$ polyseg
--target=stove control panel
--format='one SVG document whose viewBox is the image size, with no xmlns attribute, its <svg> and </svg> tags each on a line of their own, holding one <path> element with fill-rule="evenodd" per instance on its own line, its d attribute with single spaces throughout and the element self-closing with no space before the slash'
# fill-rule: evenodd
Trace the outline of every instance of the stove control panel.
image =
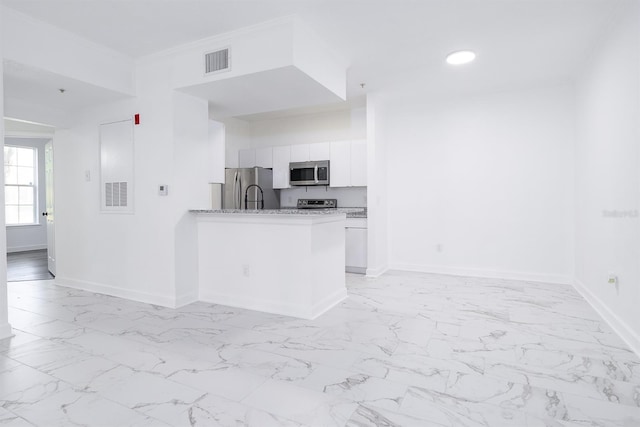
<svg viewBox="0 0 640 427">
<path fill-rule="evenodd" d="M 298 199 L 297 204 L 297 209 L 318 209 L 337 208 L 337 199 Z"/>
</svg>

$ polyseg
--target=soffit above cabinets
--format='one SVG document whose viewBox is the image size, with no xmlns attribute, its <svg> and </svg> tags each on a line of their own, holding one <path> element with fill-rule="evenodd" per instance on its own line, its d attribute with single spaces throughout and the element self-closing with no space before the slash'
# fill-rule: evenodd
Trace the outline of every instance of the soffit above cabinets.
<svg viewBox="0 0 640 427">
<path fill-rule="evenodd" d="M 211 118 L 222 118 L 255 114 L 341 102 L 346 99 L 346 68 L 327 45 L 299 19 L 292 17 L 254 27 L 200 43 L 177 55 L 173 60 L 173 79 L 175 88 L 183 92 L 209 101 Z M 211 73 L 207 72 L 210 62 L 207 57 L 221 48 L 229 53 L 224 69 Z"/>
<path fill-rule="evenodd" d="M 295 108 L 334 103 L 345 100 L 294 66 L 289 66 L 211 82 L 182 89 L 185 93 L 208 99 L 211 117 L 224 118 L 284 110 Z"/>
</svg>

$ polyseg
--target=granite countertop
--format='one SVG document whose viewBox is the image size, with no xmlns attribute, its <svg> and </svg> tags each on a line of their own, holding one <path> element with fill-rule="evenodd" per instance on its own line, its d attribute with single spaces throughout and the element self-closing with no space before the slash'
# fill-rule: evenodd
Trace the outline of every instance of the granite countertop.
<svg viewBox="0 0 640 427">
<path fill-rule="evenodd" d="M 288 208 L 286 207 L 279 209 L 250 210 L 240 209 L 197 209 L 191 210 L 188 212 L 199 214 L 248 214 L 271 215 L 321 215 L 346 214 L 346 218 L 367 218 L 367 212 L 366 208 L 348 208 L 326 209 L 306 209 Z"/>
<path fill-rule="evenodd" d="M 221 209 L 213 210 L 202 209 L 198 210 L 191 210 L 188 212 L 199 214 L 231 214 L 276 215 L 330 215 L 343 214 L 346 212 L 339 212 L 335 209 L 331 210 L 329 209 L 309 210 L 287 209 L 269 209 L 257 210 L 235 209 Z"/>
<path fill-rule="evenodd" d="M 312 211 L 327 211 L 332 212 L 345 213 L 347 218 L 367 218 L 367 207 L 339 208 L 315 209 L 298 209 L 291 207 L 283 207 L 282 210 Z"/>
<path fill-rule="evenodd" d="M 346 214 L 347 218 L 367 218 L 367 208 L 348 208 L 326 209 L 307 209 L 285 208 L 287 207 L 280 209 L 191 209 L 189 212 L 197 214 L 237 214 L 270 215 L 323 215 Z"/>
</svg>

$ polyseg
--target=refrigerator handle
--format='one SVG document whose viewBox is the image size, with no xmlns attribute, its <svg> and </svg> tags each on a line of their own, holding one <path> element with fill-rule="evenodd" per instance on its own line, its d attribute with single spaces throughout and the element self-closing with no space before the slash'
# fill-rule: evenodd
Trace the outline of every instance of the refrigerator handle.
<svg viewBox="0 0 640 427">
<path fill-rule="evenodd" d="M 235 173 L 233 187 L 233 197 L 234 201 L 233 204 L 234 204 L 233 208 L 235 209 L 239 208 L 237 206 L 237 195 L 236 197 L 237 192 L 238 176 L 238 172 L 236 171 Z"/>
<path fill-rule="evenodd" d="M 239 182 L 237 198 L 238 202 L 238 209 L 242 209 L 242 178 L 240 174 L 239 176 Z M 246 210 L 246 205 L 245 208 Z"/>
<path fill-rule="evenodd" d="M 317 184 L 319 182 L 318 175 L 318 166 L 319 165 L 315 164 L 314 169 L 314 179 Z"/>
</svg>

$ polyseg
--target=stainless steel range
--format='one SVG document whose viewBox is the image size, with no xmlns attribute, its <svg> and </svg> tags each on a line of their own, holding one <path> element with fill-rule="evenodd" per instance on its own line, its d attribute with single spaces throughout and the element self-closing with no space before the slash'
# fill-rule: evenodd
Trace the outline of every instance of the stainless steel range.
<svg viewBox="0 0 640 427">
<path fill-rule="evenodd" d="M 337 208 L 337 199 L 298 199 L 297 204 L 297 209 L 324 209 Z"/>
</svg>

